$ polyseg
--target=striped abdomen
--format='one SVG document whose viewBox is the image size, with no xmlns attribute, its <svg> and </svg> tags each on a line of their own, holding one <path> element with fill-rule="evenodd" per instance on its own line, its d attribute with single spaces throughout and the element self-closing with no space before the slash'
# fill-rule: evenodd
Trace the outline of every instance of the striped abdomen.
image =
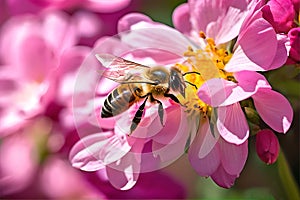
<svg viewBox="0 0 300 200">
<path fill-rule="evenodd" d="M 131 87 L 127 84 L 122 84 L 111 92 L 105 100 L 102 108 L 101 115 L 102 118 L 106 118 L 115 116 L 127 110 L 131 105 L 139 100 L 139 97 L 136 95 L 134 93 L 130 88 Z"/>
</svg>

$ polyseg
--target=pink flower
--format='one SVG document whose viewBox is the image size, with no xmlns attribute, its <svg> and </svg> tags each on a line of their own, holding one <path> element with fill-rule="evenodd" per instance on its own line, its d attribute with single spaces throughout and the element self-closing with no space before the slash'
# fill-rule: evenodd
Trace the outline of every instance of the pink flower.
<svg viewBox="0 0 300 200">
<path fill-rule="evenodd" d="M 272 164 L 276 161 L 279 154 L 279 150 L 280 148 L 278 140 L 276 136 L 272 131 L 268 129 L 264 129 L 264 130 L 259 131 L 256 136 L 256 151 L 260 159 L 264 162 L 268 164 Z"/>
<path fill-rule="evenodd" d="M 25 135 L 25 133 L 21 133 L 19 134 L 15 134 L 7 138 L 1 142 L 0 151 L 0 155 L 1 159 L 0 160 L 0 188 L 1 186 L 0 196 L 4 196 L 12 194 L 20 191 L 25 189 L 31 182 L 34 178 L 35 172 L 38 166 L 37 163 L 37 155 L 32 153 L 34 149 L 34 143 L 30 139 L 30 137 Z M 22 162 L 22 167 L 17 167 L 21 164 Z"/>
<path fill-rule="evenodd" d="M 188 63 L 201 73 L 204 83 L 197 83 L 202 87 L 198 91 L 198 97 L 207 104 L 217 108 L 216 131 L 224 140 L 237 148 L 245 148 L 247 139 L 249 135 L 249 129 L 246 119 L 238 102 L 252 96 L 255 101 L 255 105 L 261 116 L 271 127 L 280 132 L 287 132 L 292 120 L 292 109 L 287 100 L 280 94 L 271 90 L 270 86 L 264 77 L 253 71 L 265 71 L 275 69 L 281 66 L 285 63 L 287 56 L 285 45 L 285 39 L 281 39 L 276 33 L 269 22 L 262 18 L 261 3 L 256 4 L 244 2 L 237 5 L 226 4 L 225 2 L 218 4 L 214 1 L 207 2 L 191 1 L 187 4 L 183 4 L 175 10 L 173 17 L 175 27 L 190 37 L 193 42 L 187 40 L 180 33 L 175 30 L 157 23 L 153 23 L 149 18 L 139 14 L 129 15 L 120 20 L 119 29 L 123 31 L 130 30 L 130 32 L 121 34 L 122 41 L 136 47 L 153 48 L 157 47 L 181 55 L 185 55 L 189 58 Z M 216 168 L 214 172 L 208 173 L 203 166 L 198 165 L 196 161 L 200 157 L 195 153 L 191 153 L 192 164 L 201 175 L 211 176 L 215 171 L 214 180 L 218 180 L 218 184 L 224 187 L 230 187 L 242 168 L 229 173 L 223 165 L 215 165 L 222 167 L 222 172 Z M 221 140 L 217 139 L 205 148 L 207 153 L 200 158 L 208 157 L 222 163 L 221 159 L 216 157 L 216 154 L 209 154 L 209 150 L 216 149 Z M 222 47 L 237 36 L 237 41 L 232 53 L 230 57 Z M 247 152 L 243 150 L 242 159 L 235 159 L 235 165 L 243 167 L 247 156 Z M 205 133 L 198 133 L 190 149 L 198 149 L 194 146 L 201 146 L 199 137 Z M 231 179 L 222 178 L 225 171 L 231 175 Z M 279 105 L 283 105 L 284 109 L 279 111 Z M 199 31 L 203 31 L 202 35 L 198 36 Z M 268 106 L 263 107 L 261 102 Z M 213 37 L 214 41 L 207 37 Z M 262 58 L 263 53 L 266 57 Z M 187 50 L 189 45 L 191 49 Z M 237 83 L 231 79 L 235 79 Z"/>
<path fill-rule="evenodd" d="M 89 184 L 82 175 L 76 170 L 65 160 L 61 159 L 57 156 L 50 156 L 46 161 L 43 166 L 40 173 L 39 179 L 41 186 L 42 190 L 47 197 L 55 199 L 70 198 L 74 198 L 93 199 L 97 198 L 106 199 L 105 195 L 92 187 Z"/>
<path fill-rule="evenodd" d="M 189 158 L 193 167 L 201 176 L 210 176 L 219 185 L 226 188 L 231 187 L 243 168 L 247 158 L 247 140 L 249 136 L 249 127 L 239 102 L 250 97 L 254 99 L 257 109 L 264 121 L 277 131 L 286 132 L 290 125 L 292 118 L 292 109 L 287 100 L 280 94 L 271 90 L 271 87 L 264 77 L 255 71 L 267 71 L 281 67 L 287 59 L 287 53 L 285 45 L 286 40 L 278 36 L 269 22 L 262 18 L 261 3 L 257 3 L 245 1 L 241 2 L 190 1 L 176 9 L 173 16 L 174 24 L 185 36 L 175 29 L 153 21 L 147 16 L 136 13 L 128 15 L 121 19 L 118 26 L 120 33 L 118 38 L 109 39 L 105 38 L 99 42 L 99 48 L 95 52 L 126 56 L 130 55 L 133 61 L 138 62 L 138 52 L 141 58 L 149 57 L 153 60 L 166 58 L 166 63 L 175 65 L 184 72 L 189 71 L 198 71 L 202 76 L 186 77 L 186 80 L 200 88 L 197 93 L 193 86 L 186 86 L 186 100 L 181 98 L 182 104 L 186 105 L 187 119 L 172 118 L 180 113 L 177 104 L 171 103 L 164 106 L 166 115 L 170 115 L 171 119 L 165 121 L 172 125 L 161 128 L 156 112 L 150 114 L 146 113 L 143 119 L 144 124 L 129 137 L 127 135 L 133 113 L 139 106 L 133 106 L 128 112 L 106 123 L 100 118 L 99 127 L 112 128 L 113 131 L 99 133 L 86 137 L 74 147 L 70 157 L 73 166 L 86 170 L 97 170 L 105 167 L 108 172 L 110 181 L 116 188 L 127 189 L 133 186 L 137 179 L 137 173 L 141 173 L 147 162 L 157 159 L 157 149 L 168 149 L 168 151 L 160 151 L 158 163 L 164 163 L 178 157 L 184 148 L 189 145 Z M 156 54 L 149 54 L 148 49 L 171 53 L 178 56 L 168 59 L 166 53 Z M 237 41 L 231 54 L 228 50 L 231 40 L 237 37 Z M 150 144 L 151 148 L 147 152 L 154 157 L 144 157 L 145 147 Z M 122 164 L 131 158 L 131 167 Z M 283 110 L 278 110 L 278 105 L 283 105 Z M 175 127 L 178 123 L 179 119 L 181 123 L 179 127 Z M 180 127 L 189 127 L 188 131 Z M 136 157 L 132 157 L 132 153 L 137 153 Z M 151 170 L 156 169 L 151 165 Z M 116 177 L 122 177 L 121 181 Z"/>
<path fill-rule="evenodd" d="M 263 9 L 263 16 L 266 20 L 270 22 L 276 31 L 280 33 L 287 33 L 293 26 L 294 25 L 295 11 L 293 4 L 291 0 L 272 0 L 267 3 L 267 4 Z"/>
<path fill-rule="evenodd" d="M 266 6 L 262 9 L 263 13 L 263 17 L 272 24 L 277 33 L 285 33 L 289 40 L 289 43 L 287 44 L 289 51 L 289 55 L 286 64 L 292 64 L 299 63 L 299 48 L 300 50 L 299 43 L 299 28 L 297 28 L 297 20 L 299 24 L 299 5 L 300 5 L 299 1 L 295 1 L 289 0 L 285 1 L 279 0 L 273 0 L 268 2 Z"/>
</svg>

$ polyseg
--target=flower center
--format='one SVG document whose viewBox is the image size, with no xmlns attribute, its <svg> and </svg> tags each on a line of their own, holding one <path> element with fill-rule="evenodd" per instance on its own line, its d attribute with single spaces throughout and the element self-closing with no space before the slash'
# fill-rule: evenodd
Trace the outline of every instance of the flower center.
<svg viewBox="0 0 300 200">
<path fill-rule="evenodd" d="M 204 50 L 200 49 L 193 49 L 192 47 L 188 47 L 188 50 L 183 55 L 188 58 L 184 63 L 180 64 L 176 64 L 176 67 L 180 69 L 183 73 L 190 72 L 196 72 L 200 74 L 193 73 L 189 73 L 184 76 L 186 82 L 188 82 L 186 90 L 186 95 L 185 99 L 180 99 L 183 104 L 187 106 L 187 113 L 193 113 L 199 111 L 206 116 L 206 115 L 210 116 L 212 108 L 208 105 L 201 101 L 197 95 L 197 89 L 201 87 L 204 82 L 210 79 L 215 78 L 223 78 L 229 81 L 236 82 L 233 73 L 224 71 L 225 66 L 229 61 L 232 56 L 232 54 L 227 50 L 225 45 L 216 46 L 215 41 L 211 38 L 207 38 L 203 32 L 200 32 L 199 36 L 205 40 L 206 46 Z"/>
</svg>

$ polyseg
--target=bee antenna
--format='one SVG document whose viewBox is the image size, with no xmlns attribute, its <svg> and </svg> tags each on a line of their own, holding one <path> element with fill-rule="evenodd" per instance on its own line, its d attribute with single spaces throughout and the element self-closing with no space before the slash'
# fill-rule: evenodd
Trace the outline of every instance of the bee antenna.
<svg viewBox="0 0 300 200">
<path fill-rule="evenodd" d="M 197 89 L 198 89 L 196 85 L 190 82 L 186 81 L 183 81 L 191 85 L 192 86 L 193 86 Z"/>
<path fill-rule="evenodd" d="M 182 76 L 184 76 L 188 74 L 193 74 L 202 75 L 200 73 L 195 71 L 190 71 L 192 72 L 187 72 L 182 74 Z"/>
</svg>

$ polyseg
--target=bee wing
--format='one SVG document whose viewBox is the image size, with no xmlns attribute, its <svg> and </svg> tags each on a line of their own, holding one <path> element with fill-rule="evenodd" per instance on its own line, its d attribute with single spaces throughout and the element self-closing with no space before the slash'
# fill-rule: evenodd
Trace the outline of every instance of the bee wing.
<svg viewBox="0 0 300 200">
<path fill-rule="evenodd" d="M 107 68 L 102 74 L 105 77 L 112 80 L 122 84 L 123 83 L 143 83 L 156 84 L 156 82 L 149 79 L 145 76 L 145 72 L 147 72 L 148 71 L 150 67 L 140 64 L 127 60 L 123 59 L 123 58 L 108 54 L 96 54 L 96 57 L 100 62 L 103 66 Z"/>
</svg>

